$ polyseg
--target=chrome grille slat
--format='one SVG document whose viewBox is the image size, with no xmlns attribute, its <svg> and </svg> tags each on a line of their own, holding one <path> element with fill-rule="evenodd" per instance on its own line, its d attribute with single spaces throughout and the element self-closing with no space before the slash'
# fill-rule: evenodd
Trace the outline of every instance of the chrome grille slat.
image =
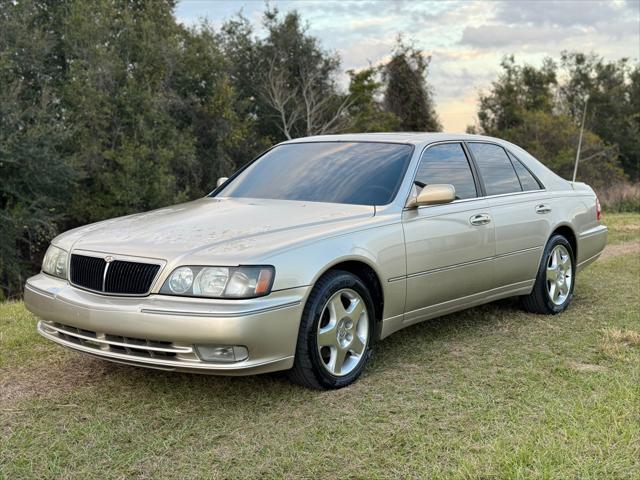
<svg viewBox="0 0 640 480">
<path fill-rule="evenodd" d="M 98 337 L 97 332 L 91 332 L 94 336 L 90 336 L 79 333 L 77 328 L 59 324 L 46 323 L 46 328 L 54 330 L 64 338 L 75 343 L 86 344 L 91 343 L 96 344 L 105 345 L 116 350 L 125 350 L 129 354 L 131 349 L 149 352 L 150 357 L 150 352 L 170 354 L 187 353 L 193 353 L 193 348 L 189 347 L 173 346 L 161 347 L 149 345 L 132 344 L 127 342 L 127 337 L 109 335 L 105 335 L 104 339 Z M 114 337 L 121 339 L 121 341 L 113 340 Z M 163 342 L 153 341 L 157 345 Z M 169 345 L 169 342 L 164 342 Z"/>
</svg>

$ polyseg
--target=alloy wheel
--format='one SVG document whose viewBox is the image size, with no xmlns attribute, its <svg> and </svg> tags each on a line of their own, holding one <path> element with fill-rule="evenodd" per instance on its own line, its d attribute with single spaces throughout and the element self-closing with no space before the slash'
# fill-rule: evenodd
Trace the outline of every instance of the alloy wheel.
<svg viewBox="0 0 640 480">
<path fill-rule="evenodd" d="M 572 278 L 572 266 L 571 257 L 566 247 L 562 245 L 556 245 L 553 249 L 549 257 L 547 265 L 546 274 L 547 291 L 552 302 L 556 305 L 562 305 L 566 300 L 571 290 Z"/>
<path fill-rule="evenodd" d="M 317 335 L 317 346 L 323 367 L 331 374 L 335 376 L 343 376 L 348 374 L 358 366 L 363 358 L 369 338 L 369 316 L 364 299 L 355 291 L 351 289 L 342 289 L 331 296 L 324 306 L 318 326 Z"/>
</svg>

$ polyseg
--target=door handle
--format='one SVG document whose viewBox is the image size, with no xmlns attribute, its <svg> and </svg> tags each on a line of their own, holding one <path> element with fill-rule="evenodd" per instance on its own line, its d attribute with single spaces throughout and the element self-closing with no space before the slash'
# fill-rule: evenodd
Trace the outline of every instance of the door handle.
<svg viewBox="0 0 640 480">
<path fill-rule="evenodd" d="M 471 217 L 470 216 L 469 222 L 470 220 L 471 225 L 478 226 L 485 225 L 491 222 L 491 217 L 489 214 L 483 213 L 482 214 L 478 214 Z"/>
<path fill-rule="evenodd" d="M 535 209 L 536 213 L 541 214 L 546 214 L 551 212 L 552 210 L 550 206 L 546 204 L 540 204 L 535 207 Z"/>
</svg>

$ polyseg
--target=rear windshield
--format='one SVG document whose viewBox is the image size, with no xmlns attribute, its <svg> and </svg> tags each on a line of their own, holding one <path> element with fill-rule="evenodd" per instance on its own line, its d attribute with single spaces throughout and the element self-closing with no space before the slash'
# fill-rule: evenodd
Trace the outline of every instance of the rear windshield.
<svg viewBox="0 0 640 480">
<path fill-rule="evenodd" d="M 216 195 L 225 197 L 273 199 L 369 205 L 385 205 L 392 201 L 401 183 L 410 160 L 413 149 L 410 145 L 366 142 L 314 142 L 282 145 L 275 147 L 245 169 Z"/>
</svg>

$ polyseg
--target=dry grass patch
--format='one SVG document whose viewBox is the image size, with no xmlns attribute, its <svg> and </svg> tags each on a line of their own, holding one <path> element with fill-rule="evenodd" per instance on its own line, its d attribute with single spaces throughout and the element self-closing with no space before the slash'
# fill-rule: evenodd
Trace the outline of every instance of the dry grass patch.
<svg viewBox="0 0 640 480">
<path fill-rule="evenodd" d="M 605 224 L 609 229 L 609 233 L 608 244 L 615 244 L 628 242 L 639 243 L 640 241 L 640 214 L 636 213 L 610 214 L 605 211 L 603 219 Z"/>
<path fill-rule="evenodd" d="M 630 253 L 640 252 L 640 243 L 633 243 L 623 243 L 614 245 L 610 245 L 606 246 L 600 258 L 604 260 L 613 257 Z"/>
<path fill-rule="evenodd" d="M 584 363 L 573 361 L 568 362 L 569 369 L 580 372 L 600 372 L 608 370 L 603 366 L 594 364 Z"/>
<path fill-rule="evenodd" d="M 607 357 L 619 361 L 627 361 L 632 360 L 631 351 L 634 347 L 640 347 L 640 333 L 634 330 L 615 328 L 604 330 L 604 338 L 600 347 L 601 352 Z"/>
<path fill-rule="evenodd" d="M 67 394 L 79 388 L 100 384 L 108 377 L 116 374 L 127 368 L 133 370 L 132 368 L 74 353 L 70 353 L 61 357 L 53 358 L 50 362 L 32 365 L 18 366 L 0 371 L 0 405 L 9 406 L 19 401 L 33 399 L 42 399 L 53 395 L 57 396 Z"/>
<path fill-rule="evenodd" d="M 624 344 L 628 346 L 640 346 L 640 333 L 632 330 L 610 329 L 612 330 L 607 331 L 607 335 L 615 342 Z"/>
</svg>

